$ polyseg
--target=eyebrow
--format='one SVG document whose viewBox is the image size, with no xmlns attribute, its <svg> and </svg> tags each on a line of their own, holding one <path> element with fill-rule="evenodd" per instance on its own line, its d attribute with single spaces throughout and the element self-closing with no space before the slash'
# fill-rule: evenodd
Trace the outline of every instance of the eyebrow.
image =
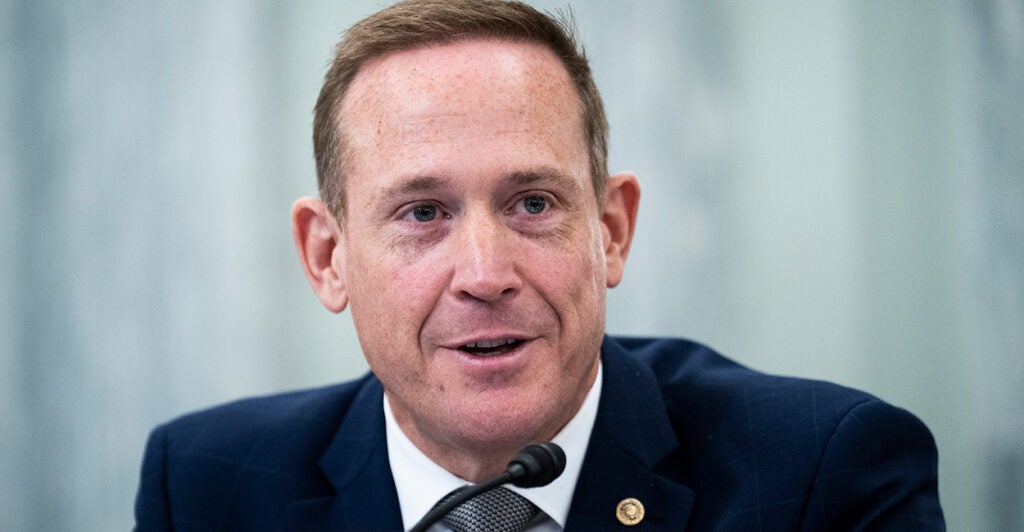
<svg viewBox="0 0 1024 532">
<path fill-rule="evenodd" d="M 392 210 L 402 203 L 421 195 L 449 189 L 453 186 L 450 179 L 428 174 L 400 180 L 396 183 L 381 187 L 376 190 L 365 206 L 369 210 L 377 212 L 381 216 L 390 216 Z"/>
<path fill-rule="evenodd" d="M 510 184 L 520 186 L 544 182 L 553 184 L 561 188 L 570 189 L 577 187 L 577 181 L 570 176 L 562 172 L 549 168 L 539 168 L 539 169 L 521 172 L 515 172 L 507 176 L 504 180 Z"/>
<path fill-rule="evenodd" d="M 451 184 L 449 179 L 428 175 L 405 180 L 394 185 L 383 188 L 380 192 L 381 197 L 392 197 L 396 195 L 405 195 L 445 188 L 449 188 Z"/>
<path fill-rule="evenodd" d="M 576 188 L 577 184 L 575 179 L 565 173 L 549 168 L 538 168 L 538 169 L 514 172 L 503 177 L 501 181 L 508 185 L 519 186 L 531 185 L 538 183 L 550 183 L 566 189 Z M 393 197 L 397 195 L 406 195 L 442 189 L 451 188 L 452 184 L 450 179 L 432 175 L 426 175 L 408 179 L 384 188 L 379 191 L 380 197 Z"/>
</svg>

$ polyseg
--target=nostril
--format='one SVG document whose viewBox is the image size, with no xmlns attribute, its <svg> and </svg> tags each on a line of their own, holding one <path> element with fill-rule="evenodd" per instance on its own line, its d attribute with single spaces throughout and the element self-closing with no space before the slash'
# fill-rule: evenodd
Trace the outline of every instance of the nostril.
<svg viewBox="0 0 1024 532">
<path fill-rule="evenodd" d="M 492 302 L 512 296 L 519 288 L 522 282 L 514 268 L 508 266 L 491 264 L 484 267 L 477 267 L 467 266 L 456 271 L 452 280 L 451 288 L 463 297 L 468 297 L 483 301 Z"/>
</svg>

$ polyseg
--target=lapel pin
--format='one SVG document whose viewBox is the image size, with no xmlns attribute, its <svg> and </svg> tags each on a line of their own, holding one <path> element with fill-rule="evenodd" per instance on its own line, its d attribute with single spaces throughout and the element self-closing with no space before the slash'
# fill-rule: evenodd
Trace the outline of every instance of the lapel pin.
<svg viewBox="0 0 1024 532">
<path fill-rule="evenodd" d="M 640 523 L 644 519 L 645 512 L 643 504 L 638 500 L 634 498 L 626 498 L 619 502 L 616 509 L 616 516 L 620 523 L 627 526 L 633 526 Z"/>
</svg>

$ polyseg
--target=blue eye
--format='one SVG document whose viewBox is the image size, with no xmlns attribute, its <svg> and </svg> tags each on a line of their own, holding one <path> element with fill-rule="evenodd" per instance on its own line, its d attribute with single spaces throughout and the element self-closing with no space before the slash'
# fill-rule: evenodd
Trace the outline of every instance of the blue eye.
<svg viewBox="0 0 1024 532">
<path fill-rule="evenodd" d="M 531 214 L 538 214 L 544 211 L 547 206 L 547 201 L 544 197 L 538 196 L 531 196 L 524 198 L 523 205 L 526 211 Z"/>
<path fill-rule="evenodd" d="M 412 213 L 416 220 L 422 222 L 428 222 L 434 220 L 437 216 L 437 207 L 433 205 L 420 205 L 413 208 Z"/>
</svg>

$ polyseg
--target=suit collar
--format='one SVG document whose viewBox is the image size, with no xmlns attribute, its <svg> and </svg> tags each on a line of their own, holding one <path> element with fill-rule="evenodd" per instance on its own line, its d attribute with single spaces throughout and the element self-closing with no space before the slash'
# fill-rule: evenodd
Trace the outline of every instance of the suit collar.
<svg viewBox="0 0 1024 532">
<path fill-rule="evenodd" d="M 694 492 L 680 482 L 684 468 L 678 441 L 673 430 L 656 380 L 650 368 L 633 359 L 616 341 L 606 337 L 602 347 L 602 360 L 605 367 L 605 374 L 598 414 L 574 496 L 566 530 L 600 530 L 623 529 L 616 516 L 618 503 L 627 498 L 635 498 L 643 504 L 646 517 L 636 528 L 685 529 L 693 506 Z"/>
<path fill-rule="evenodd" d="M 680 476 L 685 468 L 679 457 L 681 453 L 656 380 L 650 368 L 633 359 L 616 341 L 606 337 L 602 347 L 604 378 L 597 416 L 566 524 L 566 530 L 610 530 L 623 528 L 616 517 L 616 508 L 621 499 L 636 498 L 645 506 L 645 519 L 635 528 L 685 530 L 693 506 L 694 492 L 681 483 Z M 367 530 L 399 530 L 403 527 L 387 453 L 383 408 L 383 387 L 373 375 L 366 378 L 320 462 L 321 469 L 335 490 L 335 494 L 296 502 L 289 507 L 289 528 L 299 530 L 350 529 Z"/>
<path fill-rule="evenodd" d="M 335 495 L 297 501 L 289 507 L 289 529 L 298 530 L 355 529 L 360 530 L 400 530 L 402 526 L 399 504 L 388 459 L 383 412 L 383 387 L 373 375 L 366 378 L 326 451 L 320 459 L 319 466 L 335 490 Z"/>
</svg>

